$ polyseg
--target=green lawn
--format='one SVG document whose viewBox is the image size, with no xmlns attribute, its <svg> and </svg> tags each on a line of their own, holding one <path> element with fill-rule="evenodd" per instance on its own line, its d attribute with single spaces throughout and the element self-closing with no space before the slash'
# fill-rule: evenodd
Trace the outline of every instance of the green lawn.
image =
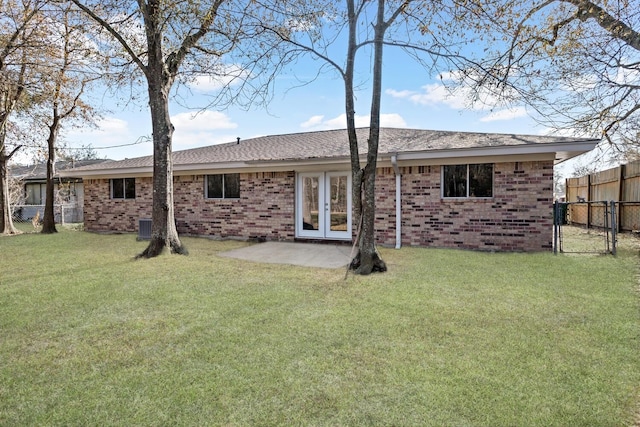
<svg viewBox="0 0 640 427">
<path fill-rule="evenodd" d="M 24 234 L 0 239 L 0 425 L 98 425 L 147 426 L 180 425 L 269 426 L 273 425 L 352 426 L 632 426 L 640 394 L 640 314 L 637 249 L 620 249 L 618 257 L 539 254 L 497 254 L 413 248 L 381 250 L 390 272 L 344 280 L 344 269 L 328 270 L 243 262 L 217 256 L 218 252 L 240 247 L 246 243 L 183 239 L 191 254 L 187 257 L 166 255 L 153 260 L 132 260 L 146 246 L 132 235 L 98 235 L 61 229 L 57 235 Z"/>
</svg>

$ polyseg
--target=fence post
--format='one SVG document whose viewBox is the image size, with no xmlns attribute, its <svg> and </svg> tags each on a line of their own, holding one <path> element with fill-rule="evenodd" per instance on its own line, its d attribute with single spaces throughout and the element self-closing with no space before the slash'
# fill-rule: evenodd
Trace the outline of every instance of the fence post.
<svg viewBox="0 0 640 427">
<path fill-rule="evenodd" d="M 554 255 L 557 255 L 558 251 L 558 238 L 559 216 L 559 203 L 556 199 L 554 202 L 553 217 L 554 215 L 553 224 L 553 251 Z"/>
<path fill-rule="evenodd" d="M 605 253 L 610 253 L 610 232 L 609 215 L 610 217 L 609 202 L 605 201 L 603 201 L 604 207 L 604 212 L 602 226 L 604 230 L 605 233 L 606 243 Z"/>
<path fill-rule="evenodd" d="M 587 223 L 586 228 L 589 229 L 591 225 L 591 203 L 590 203 L 592 199 L 591 194 L 591 175 L 590 173 L 587 177 L 587 196 L 586 200 L 587 208 Z"/>
<path fill-rule="evenodd" d="M 617 219 L 615 202 L 611 200 L 610 205 L 611 203 L 611 225 L 612 245 L 612 249 L 611 253 L 615 256 L 617 251 L 617 230 L 616 219 Z"/>
</svg>

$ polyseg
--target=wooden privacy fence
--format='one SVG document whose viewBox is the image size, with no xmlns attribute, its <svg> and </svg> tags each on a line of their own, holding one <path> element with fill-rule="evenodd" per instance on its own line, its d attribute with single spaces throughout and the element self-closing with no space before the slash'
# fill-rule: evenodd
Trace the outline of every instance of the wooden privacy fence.
<svg viewBox="0 0 640 427">
<path fill-rule="evenodd" d="M 617 203 L 617 231 L 635 231 L 640 230 L 640 160 L 625 165 L 577 178 L 567 178 L 566 183 L 566 202 L 612 201 Z M 600 218 L 600 215 L 593 215 L 591 203 L 583 206 L 569 206 L 569 210 L 573 208 L 583 210 L 585 212 L 574 212 L 574 218 L 584 218 L 579 223 L 588 227 L 601 225 L 592 222 L 592 218 Z"/>
</svg>

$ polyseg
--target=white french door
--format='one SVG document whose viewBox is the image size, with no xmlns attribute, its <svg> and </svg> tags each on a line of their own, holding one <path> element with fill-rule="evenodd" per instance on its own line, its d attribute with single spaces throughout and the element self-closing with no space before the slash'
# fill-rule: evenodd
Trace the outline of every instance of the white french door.
<svg viewBox="0 0 640 427">
<path fill-rule="evenodd" d="M 350 172 L 320 172 L 318 173 L 300 173 L 297 180 L 296 215 L 296 236 L 301 237 L 306 237 L 324 239 L 346 239 L 351 240 L 352 232 L 351 179 Z"/>
</svg>

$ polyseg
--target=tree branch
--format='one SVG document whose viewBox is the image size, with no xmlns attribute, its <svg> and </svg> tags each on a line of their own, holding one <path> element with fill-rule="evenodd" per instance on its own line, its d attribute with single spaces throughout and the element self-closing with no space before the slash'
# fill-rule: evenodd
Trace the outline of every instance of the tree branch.
<svg viewBox="0 0 640 427">
<path fill-rule="evenodd" d="M 189 51 L 210 31 L 210 27 L 216 18 L 219 7 L 225 0 L 216 0 L 206 13 L 200 25 L 200 28 L 194 33 L 188 35 L 183 41 L 179 49 L 168 56 L 166 62 L 168 70 L 172 75 L 176 74 L 180 65 L 183 61 Z"/>
<path fill-rule="evenodd" d="M 345 72 L 343 68 L 329 57 L 321 53 L 316 49 L 296 41 L 285 35 L 273 28 L 269 27 L 263 25 L 262 28 L 267 31 L 269 31 L 276 35 L 282 41 L 291 44 L 302 51 L 309 53 L 324 61 L 336 69 L 344 80 Z"/>
<path fill-rule="evenodd" d="M 22 145 L 18 145 L 12 150 L 10 154 L 6 155 L 5 158 L 7 161 L 10 160 L 13 155 L 21 148 L 22 148 Z"/>
<path fill-rule="evenodd" d="M 623 22 L 613 16 L 600 6 L 588 0 L 562 0 L 578 7 L 576 17 L 581 20 L 585 21 L 590 18 L 595 20 L 600 27 L 616 38 L 624 42 L 636 50 L 640 51 L 640 34 Z"/>
<path fill-rule="evenodd" d="M 631 108 L 623 115 L 610 122 L 603 130 L 603 135 L 611 144 L 615 144 L 614 143 L 610 136 L 610 133 L 613 128 L 620 123 L 624 122 L 626 120 L 639 110 L 640 112 L 640 104 L 636 104 Z"/>
<path fill-rule="evenodd" d="M 35 15 L 39 12 L 42 5 L 40 7 L 36 7 L 24 18 L 19 27 L 15 29 L 15 30 L 7 40 L 3 41 L 4 47 L 3 51 L 0 54 L 0 72 L 4 67 L 4 61 L 10 53 L 11 49 L 15 47 L 14 43 L 18 38 L 22 34 L 23 34 L 28 24 Z"/>
<path fill-rule="evenodd" d="M 147 77 L 149 72 L 147 67 L 129 45 L 126 41 L 107 21 L 103 19 L 86 6 L 79 0 L 71 0 L 74 4 L 92 19 L 95 21 L 114 37 L 121 45 L 129 55 L 133 61 Z"/>
</svg>

